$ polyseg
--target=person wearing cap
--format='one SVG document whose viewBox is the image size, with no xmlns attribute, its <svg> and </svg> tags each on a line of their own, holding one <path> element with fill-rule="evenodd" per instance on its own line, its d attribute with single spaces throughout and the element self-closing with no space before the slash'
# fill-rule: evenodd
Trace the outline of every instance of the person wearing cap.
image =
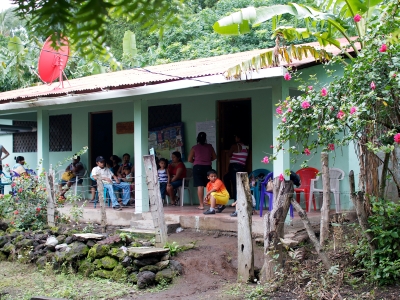
<svg viewBox="0 0 400 300">
<path fill-rule="evenodd" d="M 116 210 L 121 210 L 121 207 L 114 193 L 114 187 L 118 189 L 123 191 L 123 195 L 122 200 L 123 206 L 129 206 L 130 194 L 130 188 L 129 183 L 120 182 L 119 178 L 112 173 L 109 168 L 105 168 L 105 158 L 99 155 L 96 159 L 96 164 L 97 166 L 92 169 L 92 176 L 97 182 L 97 176 L 101 176 L 100 177 L 104 185 L 107 189 L 111 200 L 113 209 Z"/>
<path fill-rule="evenodd" d="M 212 163 L 216 158 L 216 154 L 214 149 L 212 145 L 207 143 L 207 138 L 205 132 L 199 132 L 197 138 L 197 145 L 193 146 L 190 151 L 188 158 L 188 161 L 193 163 L 193 186 L 197 188 L 197 192 L 199 201 L 199 205 L 198 209 L 204 210 L 203 200 L 204 198 L 204 187 L 207 186 L 208 181 L 207 176 L 207 172 L 212 169 Z"/>
</svg>

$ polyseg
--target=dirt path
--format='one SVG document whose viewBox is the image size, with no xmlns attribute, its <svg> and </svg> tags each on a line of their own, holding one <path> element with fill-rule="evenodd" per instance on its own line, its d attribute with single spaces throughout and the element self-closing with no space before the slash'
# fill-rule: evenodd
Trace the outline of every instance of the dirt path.
<svg viewBox="0 0 400 300">
<path fill-rule="evenodd" d="M 225 284 L 235 282 L 237 277 L 237 237 L 220 235 L 219 237 L 209 234 L 184 231 L 182 232 L 169 235 L 169 241 L 175 241 L 180 245 L 196 241 L 196 248 L 180 253 L 174 258 L 182 264 L 184 269 L 184 274 L 174 280 L 174 284 L 166 290 L 155 293 L 146 293 L 140 296 L 126 297 L 122 299 L 185 299 L 235 299 L 222 293 L 223 288 Z M 258 246 L 254 246 L 255 252 L 255 266 L 261 269 L 262 263 L 262 248 Z"/>
</svg>

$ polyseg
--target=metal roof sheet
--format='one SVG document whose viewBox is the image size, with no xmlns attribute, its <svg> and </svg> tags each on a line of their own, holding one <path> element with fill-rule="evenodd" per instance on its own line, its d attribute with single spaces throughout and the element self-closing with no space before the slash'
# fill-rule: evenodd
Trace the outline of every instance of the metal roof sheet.
<svg viewBox="0 0 400 300">
<path fill-rule="evenodd" d="M 74 93 L 89 93 L 98 91 L 104 89 L 121 89 L 147 85 L 157 84 L 165 82 L 212 75 L 222 74 L 229 68 L 268 50 L 269 49 L 262 49 L 225 55 L 171 63 L 162 65 L 151 66 L 144 68 L 137 68 L 109 73 L 105 73 L 69 80 L 70 85 L 64 80 L 64 88 L 60 89 L 54 89 L 58 86 L 58 82 L 48 85 L 40 83 L 36 86 L 0 93 L 0 101 L 4 103 L 14 101 L 22 101 L 40 97 L 64 95 Z M 308 64 L 314 62 L 314 57 L 309 57 L 300 61 L 293 61 L 291 65 L 299 66 Z M 324 49 L 334 54 L 338 54 L 339 50 L 333 46 L 329 46 Z M 339 39 L 339 42 L 344 46 L 349 43 L 344 39 Z M 305 45 L 318 46 L 317 42 L 305 44 Z"/>
</svg>

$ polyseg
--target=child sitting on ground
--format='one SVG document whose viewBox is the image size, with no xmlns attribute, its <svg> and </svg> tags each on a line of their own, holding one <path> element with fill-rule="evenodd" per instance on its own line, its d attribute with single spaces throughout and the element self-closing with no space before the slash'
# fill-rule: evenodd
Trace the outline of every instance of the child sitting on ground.
<svg viewBox="0 0 400 300">
<path fill-rule="evenodd" d="M 158 172 L 158 177 L 160 186 L 160 190 L 161 196 L 163 203 L 165 203 L 166 194 L 166 190 L 167 184 L 169 180 L 169 174 L 167 168 L 168 161 L 164 158 L 160 158 L 158 164 L 159 167 Z"/>
<path fill-rule="evenodd" d="M 204 199 L 204 203 L 210 205 L 210 208 L 203 213 L 207 215 L 210 214 L 221 213 L 225 208 L 230 198 L 230 196 L 224 184 L 221 180 L 217 178 L 217 174 L 215 170 L 212 169 L 207 172 L 207 177 L 209 181 L 206 187 L 207 193 Z"/>
</svg>

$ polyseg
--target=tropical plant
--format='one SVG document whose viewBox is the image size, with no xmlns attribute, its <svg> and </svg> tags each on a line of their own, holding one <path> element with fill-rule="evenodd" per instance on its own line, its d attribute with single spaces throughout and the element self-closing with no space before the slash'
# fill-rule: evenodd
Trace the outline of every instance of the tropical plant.
<svg viewBox="0 0 400 300">
<path fill-rule="evenodd" d="M 265 7 L 248 7 L 221 19 L 214 24 L 213 28 L 217 33 L 225 35 L 237 35 L 247 33 L 254 27 L 271 19 L 273 32 L 272 37 L 276 37 L 276 46 L 274 50 L 269 50 L 227 70 L 226 77 L 237 77 L 243 72 L 255 70 L 265 67 L 278 66 L 282 60 L 290 65 L 292 59 L 301 59 L 309 54 L 317 60 L 321 60 L 321 52 L 314 47 L 312 52 L 308 46 L 287 47 L 283 42 L 291 42 L 295 40 L 302 40 L 313 36 L 321 46 L 333 45 L 340 49 L 349 59 L 353 59 L 346 48 L 344 50 L 336 38 L 345 37 L 352 51 L 359 55 L 358 48 L 352 36 L 357 34 L 361 39 L 366 32 L 369 21 L 380 13 L 379 6 L 384 0 L 377 0 L 364 2 L 359 0 L 346 0 L 328 1 L 323 7 L 325 12 L 320 11 L 314 7 L 293 3 L 285 5 L 276 5 Z M 279 22 L 285 14 L 293 15 L 297 21 L 293 24 L 279 27 Z M 305 27 L 297 27 L 298 20 Z M 361 47 L 365 43 L 361 40 Z"/>
</svg>

